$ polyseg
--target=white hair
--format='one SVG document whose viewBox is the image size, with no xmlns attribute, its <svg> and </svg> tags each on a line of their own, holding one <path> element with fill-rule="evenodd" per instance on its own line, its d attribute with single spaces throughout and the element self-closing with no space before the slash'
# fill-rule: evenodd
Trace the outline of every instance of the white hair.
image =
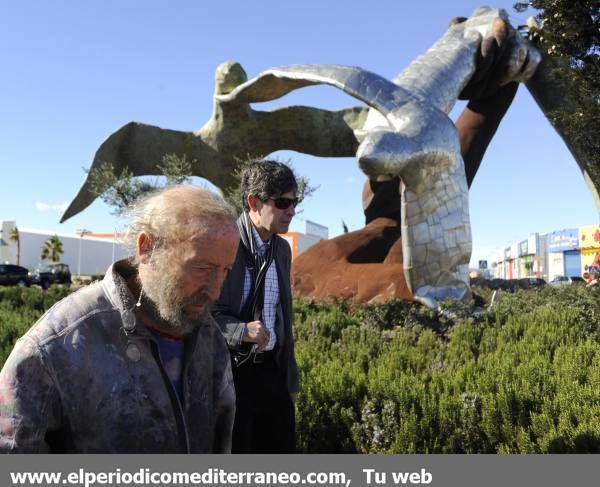
<svg viewBox="0 0 600 487">
<path fill-rule="evenodd" d="M 206 189 L 187 185 L 178 185 L 152 193 L 137 201 L 130 209 L 130 223 L 125 242 L 134 255 L 137 255 L 137 240 L 140 233 L 144 232 L 152 236 L 155 248 L 163 246 L 166 242 L 182 240 L 189 236 L 190 223 L 194 222 L 194 228 L 203 227 L 219 233 L 234 227 L 236 216 L 234 209 L 220 196 Z"/>
</svg>

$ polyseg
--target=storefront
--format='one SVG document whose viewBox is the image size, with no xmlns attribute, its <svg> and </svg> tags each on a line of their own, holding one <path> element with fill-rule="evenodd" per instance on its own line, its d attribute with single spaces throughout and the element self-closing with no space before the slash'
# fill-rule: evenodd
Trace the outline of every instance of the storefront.
<svg viewBox="0 0 600 487">
<path fill-rule="evenodd" d="M 548 252 L 547 248 L 548 244 L 548 233 L 542 234 L 537 234 L 537 252 L 534 258 L 534 275 L 541 278 L 548 279 Z"/>
<path fill-rule="evenodd" d="M 511 247 L 504 248 L 504 254 L 503 279 L 513 279 L 513 258 L 511 252 Z"/>
<path fill-rule="evenodd" d="M 543 265 L 538 254 L 538 234 L 531 234 L 527 240 L 520 242 L 518 246 L 519 260 L 519 277 L 540 277 L 543 267 Z"/>
<path fill-rule="evenodd" d="M 546 280 L 549 282 L 553 280 L 556 276 L 562 276 L 565 274 L 564 267 L 564 252 L 548 252 L 548 276 Z"/>
<path fill-rule="evenodd" d="M 582 274 L 588 273 L 594 275 L 600 274 L 600 225 L 589 225 L 591 226 L 579 227 L 579 243 L 581 251 L 581 268 Z"/>
<path fill-rule="evenodd" d="M 579 249 L 579 229 L 563 229 L 565 230 L 555 231 L 548 234 L 548 280 L 550 281 L 558 276 L 571 275 L 581 275 L 581 261 Z"/>
<path fill-rule="evenodd" d="M 581 250 L 572 250 L 564 252 L 565 274 L 567 276 L 577 276 L 581 277 L 582 273 L 581 258 Z"/>
<path fill-rule="evenodd" d="M 518 243 L 513 243 L 510 248 L 512 259 L 510 263 L 511 265 L 511 269 L 510 274 L 512 279 L 516 279 L 520 277 L 519 272 L 518 248 Z"/>
<path fill-rule="evenodd" d="M 533 260 L 531 255 L 528 255 L 528 241 L 526 240 L 519 243 L 519 277 L 527 277 L 531 275 L 533 264 Z"/>
</svg>

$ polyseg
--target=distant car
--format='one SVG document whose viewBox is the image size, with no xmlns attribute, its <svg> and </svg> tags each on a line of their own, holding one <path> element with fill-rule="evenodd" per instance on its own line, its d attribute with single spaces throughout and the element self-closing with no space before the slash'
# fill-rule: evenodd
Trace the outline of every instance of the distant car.
<svg viewBox="0 0 600 487">
<path fill-rule="evenodd" d="M 494 278 L 489 281 L 488 287 L 493 290 L 497 290 L 499 289 L 503 290 L 510 291 L 514 290 L 515 286 L 511 281 L 505 279 L 499 278 Z"/>
<path fill-rule="evenodd" d="M 480 287 L 486 287 L 489 285 L 489 281 L 482 277 L 479 276 L 475 277 L 469 277 L 469 283 L 471 287 L 475 286 Z"/>
<path fill-rule="evenodd" d="M 579 276 L 556 276 L 550 283 L 550 285 L 555 286 L 560 286 L 574 284 L 585 284 L 585 280 Z"/>
<path fill-rule="evenodd" d="M 0 264 L 0 285 L 7 285 L 30 286 L 29 270 L 21 266 L 9 264 Z"/>
<path fill-rule="evenodd" d="M 32 274 L 31 279 L 32 283 L 39 284 L 43 289 L 47 289 L 52 284 L 60 284 L 71 285 L 71 273 L 68 265 L 60 263 L 58 264 L 51 264 L 43 263 L 38 265 Z"/>
<path fill-rule="evenodd" d="M 518 287 L 521 289 L 526 289 L 543 286 L 547 284 L 543 278 L 533 277 L 522 278 L 518 279 Z"/>
<path fill-rule="evenodd" d="M 530 286 L 533 287 L 539 287 L 547 285 L 547 283 L 545 279 L 537 277 L 530 277 L 532 278 L 528 278 L 530 282 Z"/>
</svg>

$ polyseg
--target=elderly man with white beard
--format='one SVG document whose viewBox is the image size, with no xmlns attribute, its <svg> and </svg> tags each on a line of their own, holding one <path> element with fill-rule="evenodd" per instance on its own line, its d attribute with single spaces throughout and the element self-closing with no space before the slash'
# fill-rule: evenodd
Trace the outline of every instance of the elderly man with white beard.
<svg viewBox="0 0 600 487">
<path fill-rule="evenodd" d="M 134 207 L 129 233 L 134 257 L 112 264 L 102 281 L 80 289 L 55 305 L 18 341 L 0 374 L 0 451 L 22 453 L 56 452 L 69 453 L 218 453 L 230 451 L 235 404 L 235 396 L 228 349 L 220 331 L 209 312 L 210 304 L 218 297 L 224 278 L 236 255 L 239 239 L 233 211 L 219 196 L 200 188 L 179 185 L 148 197 Z"/>
</svg>

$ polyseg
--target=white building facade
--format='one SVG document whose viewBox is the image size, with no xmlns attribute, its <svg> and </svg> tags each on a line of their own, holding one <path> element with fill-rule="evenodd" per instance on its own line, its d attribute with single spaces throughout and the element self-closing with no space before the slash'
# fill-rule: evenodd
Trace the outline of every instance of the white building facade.
<svg viewBox="0 0 600 487">
<path fill-rule="evenodd" d="M 100 237 L 93 234 L 80 236 L 76 234 L 58 233 L 57 236 L 62 244 L 63 252 L 60 257 L 60 262 L 69 265 L 72 275 L 86 275 L 103 274 L 112 262 L 125 258 L 129 255 L 121 239 L 113 235 Z M 5 263 L 18 264 L 31 270 L 42 262 L 41 256 L 43 244 L 56 233 L 31 229 L 19 228 L 19 240 L 20 252 L 19 259 L 17 259 L 17 243 L 9 238 L 12 231 L 16 226 L 15 221 L 2 222 L 0 237 L 0 262 Z"/>
</svg>

